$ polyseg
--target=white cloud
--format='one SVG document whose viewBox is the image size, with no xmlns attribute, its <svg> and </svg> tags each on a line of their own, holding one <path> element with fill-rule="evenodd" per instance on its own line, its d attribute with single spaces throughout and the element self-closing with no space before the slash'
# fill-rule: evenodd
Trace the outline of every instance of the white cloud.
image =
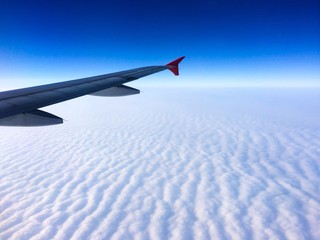
<svg viewBox="0 0 320 240">
<path fill-rule="evenodd" d="M 1 128 L 0 145 L 0 238 L 5 239 L 149 239 L 229 239 L 264 239 L 277 238 L 300 239 L 319 239 L 320 201 L 318 183 L 320 172 L 319 91 L 315 90 L 217 89 L 146 89 L 141 95 L 124 98 L 102 98 L 86 97 L 49 107 L 48 110 L 68 120 L 64 125 L 41 128 Z"/>
</svg>

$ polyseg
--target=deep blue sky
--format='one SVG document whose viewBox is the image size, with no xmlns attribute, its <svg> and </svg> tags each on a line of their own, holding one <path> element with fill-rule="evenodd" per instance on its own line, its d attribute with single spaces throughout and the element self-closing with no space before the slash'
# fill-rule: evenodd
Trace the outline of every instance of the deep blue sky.
<svg viewBox="0 0 320 240">
<path fill-rule="evenodd" d="M 316 0 L 247 0 L 153 1 L 138 1 L 120 0 L 98 1 L 28 1 L 2 0 L 0 4 L 0 86 L 24 86 L 88 76 L 147 65 L 162 64 L 182 55 L 187 56 L 181 70 L 183 80 L 172 81 L 179 85 L 197 84 L 222 85 L 320 85 L 320 2 Z M 164 73 L 142 82 L 168 83 L 170 75 Z"/>
</svg>

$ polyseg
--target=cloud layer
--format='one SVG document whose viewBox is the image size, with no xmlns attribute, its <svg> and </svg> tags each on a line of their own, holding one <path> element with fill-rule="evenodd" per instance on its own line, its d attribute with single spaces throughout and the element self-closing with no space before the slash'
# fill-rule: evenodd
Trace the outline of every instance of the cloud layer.
<svg viewBox="0 0 320 240">
<path fill-rule="evenodd" d="M 64 125 L 44 128 L 1 128 L 0 145 L 0 239 L 250 239 L 319 239 L 320 211 L 319 183 L 320 171 L 320 95 L 319 90 L 293 89 L 272 90 L 242 89 L 181 89 L 146 89 L 142 95 L 125 98 L 101 98 L 85 97 L 47 109 L 67 120 Z"/>
</svg>

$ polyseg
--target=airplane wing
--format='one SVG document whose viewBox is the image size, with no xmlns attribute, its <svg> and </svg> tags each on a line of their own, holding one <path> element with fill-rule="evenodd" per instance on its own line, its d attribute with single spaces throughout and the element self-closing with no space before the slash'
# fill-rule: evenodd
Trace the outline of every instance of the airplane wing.
<svg viewBox="0 0 320 240">
<path fill-rule="evenodd" d="M 152 66 L 144 67 L 113 73 L 91 77 L 56 83 L 39 86 L 1 92 L 0 93 L 0 126 L 45 126 L 59 124 L 63 123 L 63 119 L 52 114 L 51 114 L 38 109 L 40 108 L 68 100 L 85 95 L 106 96 L 123 96 L 141 93 L 139 90 L 123 85 L 128 82 L 168 69 L 175 75 L 179 75 L 179 70 L 178 65 L 185 57 L 181 57 L 165 65 L 159 66 Z"/>
</svg>

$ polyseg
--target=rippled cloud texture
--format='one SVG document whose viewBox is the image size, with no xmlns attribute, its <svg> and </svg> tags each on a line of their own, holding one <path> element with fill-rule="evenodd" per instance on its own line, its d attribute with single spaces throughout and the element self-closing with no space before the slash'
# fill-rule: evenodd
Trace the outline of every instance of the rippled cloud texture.
<svg viewBox="0 0 320 240">
<path fill-rule="evenodd" d="M 39 128 L 0 128 L 0 239 L 247 239 L 320 239 L 320 209 L 319 185 L 320 171 L 320 89 L 195 89 L 145 89 L 141 95 L 124 98 L 105 98 L 84 97 L 46 109 L 66 119 L 65 125 Z"/>
</svg>

